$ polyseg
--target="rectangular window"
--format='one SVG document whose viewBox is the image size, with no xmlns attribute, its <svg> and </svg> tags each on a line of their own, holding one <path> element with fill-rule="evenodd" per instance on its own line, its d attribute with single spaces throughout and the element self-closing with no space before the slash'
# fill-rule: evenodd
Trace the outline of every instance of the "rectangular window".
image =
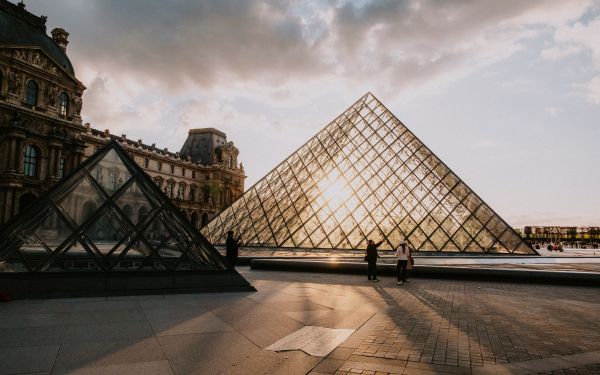
<svg viewBox="0 0 600 375">
<path fill-rule="evenodd" d="M 59 166 L 58 175 L 59 179 L 61 179 L 64 177 L 65 165 L 65 159 L 63 158 L 61 158 L 59 162 Z"/>
<path fill-rule="evenodd" d="M 24 149 L 24 163 L 23 167 L 25 176 L 36 177 L 37 161 L 37 151 L 33 146 L 27 145 Z"/>
<path fill-rule="evenodd" d="M 158 162 L 158 169 L 157 167 L 158 171 L 160 171 L 162 170 L 162 162 Z"/>
<path fill-rule="evenodd" d="M 196 177 L 196 171 L 192 171 L 192 178 L 195 179 Z"/>
<path fill-rule="evenodd" d="M 210 188 L 208 187 L 204 187 L 203 192 L 204 203 L 209 203 L 210 197 Z"/>
<path fill-rule="evenodd" d="M 144 160 L 144 167 L 147 168 L 148 168 L 149 164 L 149 160 L 150 159 L 146 158 Z"/>
<path fill-rule="evenodd" d="M 117 180 L 118 174 L 116 170 L 112 169 L 110 170 L 109 171 L 109 187 L 110 191 L 113 191 L 117 189 Z"/>
<path fill-rule="evenodd" d="M 185 177 L 186 171 L 186 169 L 184 168 L 182 168 L 182 176 Z"/>
</svg>

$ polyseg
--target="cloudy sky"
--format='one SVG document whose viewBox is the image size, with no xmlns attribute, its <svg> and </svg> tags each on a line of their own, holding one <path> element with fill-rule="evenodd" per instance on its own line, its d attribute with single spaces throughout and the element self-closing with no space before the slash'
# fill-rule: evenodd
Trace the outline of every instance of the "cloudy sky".
<svg viewBox="0 0 600 375">
<path fill-rule="evenodd" d="M 70 32 L 68 51 L 78 77 L 86 86 L 82 116 L 91 126 L 178 151 L 191 127 L 217 127 L 237 145 L 248 176 L 247 188 L 365 93 L 370 90 L 435 153 L 514 227 L 529 224 L 600 225 L 600 172 L 600 1 L 528 1 L 514 0 L 492 1 L 306 1 L 60 0 L 26 0 L 28 11 L 48 16 L 48 30 L 59 26 Z"/>
</svg>

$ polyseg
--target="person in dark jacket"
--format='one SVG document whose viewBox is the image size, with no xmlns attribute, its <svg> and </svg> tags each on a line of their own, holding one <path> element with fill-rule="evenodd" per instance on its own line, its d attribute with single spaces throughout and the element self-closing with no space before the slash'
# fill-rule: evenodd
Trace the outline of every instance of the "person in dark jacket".
<svg viewBox="0 0 600 375">
<path fill-rule="evenodd" d="M 368 244 L 367 246 L 365 258 L 368 263 L 368 280 L 375 282 L 379 281 L 376 275 L 377 267 L 376 263 L 378 258 L 380 257 L 378 253 L 377 248 L 384 242 L 382 241 L 376 243 L 372 240 L 368 240 Z"/>
<path fill-rule="evenodd" d="M 238 258 L 238 253 L 240 241 L 240 238 L 234 239 L 234 233 L 231 229 L 227 232 L 226 245 L 226 258 L 232 268 L 234 268 Z"/>
</svg>

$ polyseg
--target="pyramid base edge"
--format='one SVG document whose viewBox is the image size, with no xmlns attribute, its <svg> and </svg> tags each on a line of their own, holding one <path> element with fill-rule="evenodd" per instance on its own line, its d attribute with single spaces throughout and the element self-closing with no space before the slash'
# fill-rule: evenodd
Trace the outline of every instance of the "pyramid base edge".
<svg viewBox="0 0 600 375">
<path fill-rule="evenodd" d="M 257 290 L 235 271 L 174 271 L 157 273 L 153 272 L 88 273 L 82 272 L 54 273 L 0 273 L 0 293 L 7 296 L 11 299 L 68 298 L 140 295 L 199 293 L 248 292 Z"/>
</svg>

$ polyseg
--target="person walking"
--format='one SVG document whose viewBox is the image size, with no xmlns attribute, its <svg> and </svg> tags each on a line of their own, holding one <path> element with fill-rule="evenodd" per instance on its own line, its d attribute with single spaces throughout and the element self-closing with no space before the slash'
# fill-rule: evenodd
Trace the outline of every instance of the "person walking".
<svg viewBox="0 0 600 375">
<path fill-rule="evenodd" d="M 226 259 L 233 269 L 235 269 L 235 265 L 237 261 L 238 257 L 239 243 L 240 245 L 241 240 L 240 238 L 234 239 L 234 233 L 231 229 L 227 232 L 226 245 Z"/>
<path fill-rule="evenodd" d="M 379 281 L 376 276 L 377 270 L 377 259 L 381 256 L 379 256 L 377 248 L 384 242 L 382 241 L 376 243 L 372 240 L 368 240 L 367 243 L 368 244 L 366 250 L 365 259 L 368 263 L 368 280 L 375 282 Z"/>
<path fill-rule="evenodd" d="M 397 263 L 397 285 L 403 285 L 406 281 L 407 268 L 410 261 L 412 265 L 411 249 L 405 240 L 402 240 L 396 251 L 396 255 L 398 260 Z"/>
</svg>

